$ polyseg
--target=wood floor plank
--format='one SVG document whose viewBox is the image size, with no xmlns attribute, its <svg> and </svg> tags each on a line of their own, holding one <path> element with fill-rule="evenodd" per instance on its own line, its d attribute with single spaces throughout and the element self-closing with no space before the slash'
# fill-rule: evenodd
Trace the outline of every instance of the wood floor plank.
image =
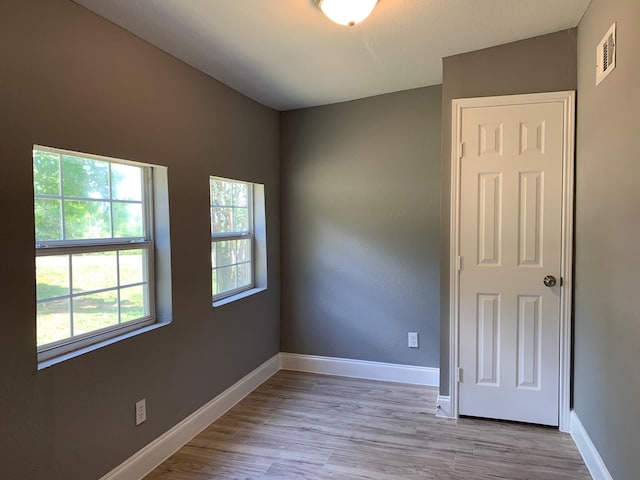
<svg viewBox="0 0 640 480">
<path fill-rule="evenodd" d="M 281 479 L 334 480 L 460 479 L 567 480 L 591 478 L 575 446 L 569 436 L 551 428 L 488 420 L 465 418 L 455 421 L 434 417 L 437 389 L 433 388 L 287 371 L 280 371 L 147 476 L 146 480 L 226 480 L 230 479 L 273 480 Z"/>
</svg>

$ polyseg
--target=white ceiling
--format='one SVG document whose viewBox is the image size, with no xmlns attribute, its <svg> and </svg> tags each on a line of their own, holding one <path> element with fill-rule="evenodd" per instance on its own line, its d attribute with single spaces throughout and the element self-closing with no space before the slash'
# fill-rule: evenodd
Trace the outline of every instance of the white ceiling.
<svg viewBox="0 0 640 480">
<path fill-rule="evenodd" d="M 280 110 L 285 110 L 332 103 L 441 83 L 442 79 L 441 58 L 577 26 L 590 0 L 381 0 L 369 18 L 354 27 L 339 26 L 329 21 L 314 4 L 313 0 L 73 0 L 258 102 Z"/>
</svg>

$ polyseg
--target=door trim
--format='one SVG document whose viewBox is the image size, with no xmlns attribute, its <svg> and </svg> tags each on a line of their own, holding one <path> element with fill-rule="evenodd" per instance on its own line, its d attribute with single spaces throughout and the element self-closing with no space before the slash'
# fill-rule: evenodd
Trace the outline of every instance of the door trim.
<svg viewBox="0 0 640 480">
<path fill-rule="evenodd" d="M 449 341 L 449 374 L 450 416 L 457 419 L 459 410 L 459 386 L 457 380 L 457 373 L 459 365 L 459 273 L 457 263 L 460 241 L 459 235 L 460 223 L 460 162 L 463 153 L 460 148 L 461 141 L 462 113 L 466 108 L 547 103 L 562 103 L 564 114 L 562 186 L 561 267 L 560 275 L 563 281 L 560 302 L 559 395 L 559 430 L 567 433 L 570 429 L 570 408 L 572 313 L 573 234 L 574 196 L 574 165 L 575 91 L 562 91 L 556 92 L 476 98 L 452 99 L 451 185 L 450 248 L 449 266 L 450 270 Z"/>
</svg>

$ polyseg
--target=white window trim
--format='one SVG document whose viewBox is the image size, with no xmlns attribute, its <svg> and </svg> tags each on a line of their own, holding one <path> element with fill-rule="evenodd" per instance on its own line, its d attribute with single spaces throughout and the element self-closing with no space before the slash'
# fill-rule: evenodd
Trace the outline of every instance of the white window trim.
<svg viewBox="0 0 640 480">
<path fill-rule="evenodd" d="M 233 291 L 229 291 L 220 295 L 212 296 L 212 307 L 220 307 L 267 290 L 267 255 L 266 232 L 265 193 L 265 188 L 263 184 L 211 175 L 210 179 L 214 179 L 249 184 L 251 188 L 249 201 L 251 206 L 250 214 L 252 247 L 252 266 L 251 270 L 252 278 L 251 286 L 247 286 Z M 214 238 L 223 235 L 235 236 L 237 238 L 246 238 L 247 234 L 234 234 L 230 233 L 212 235 L 211 244 L 213 244 Z"/>
<path fill-rule="evenodd" d="M 143 169 L 143 195 L 144 237 L 131 237 L 83 240 L 69 240 L 42 242 L 36 243 L 35 256 L 44 256 L 105 251 L 119 251 L 131 249 L 146 249 L 148 267 L 144 273 L 147 279 L 148 315 L 134 320 L 53 342 L 37 347 L 38 369 L 46 368 L 60 362 L 130 337 L 167 325 L 171 320 L 170 241 L 169 236 L 167 168 L 164 167 L 116 158 L 44 146 L 35 144 L 32 149 L 41 151 L 139 167 Z M 160 285 L 156 284 L 156 250 L 160 250 L 162 257 L 160 263 L 162 273 Z M 160 290 L 164 297 L 158 313 L 156 291 Z M 156 243 L 157 229 L 163 233 L 159 247 Z M 155 203 L 156 192 L 160 198 L 160 203 Z M 63 297 L 73 298 L 73 291 Z M 158 215 L 165 217 L 156 222 Z M 34 198 L 47 197 L 34 194 Z M 60 198 L 69 198 L 61 193 Z"/>
</svg>

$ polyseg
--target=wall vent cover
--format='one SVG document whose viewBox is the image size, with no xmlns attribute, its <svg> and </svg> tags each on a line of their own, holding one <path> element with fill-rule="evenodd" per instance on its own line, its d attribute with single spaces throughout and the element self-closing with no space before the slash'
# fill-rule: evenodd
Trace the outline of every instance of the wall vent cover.
<svg viewBox="0 0 640 480">
<path fill-rule="evenodd" d="M 596 85 L 598 85 L 615 69 L 616 63 L 616 24 L 615 21 L 606 34 L 597 46 L 596 57 Z"/>
</svg>

